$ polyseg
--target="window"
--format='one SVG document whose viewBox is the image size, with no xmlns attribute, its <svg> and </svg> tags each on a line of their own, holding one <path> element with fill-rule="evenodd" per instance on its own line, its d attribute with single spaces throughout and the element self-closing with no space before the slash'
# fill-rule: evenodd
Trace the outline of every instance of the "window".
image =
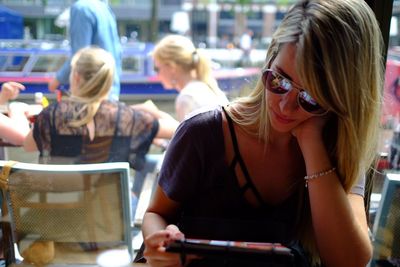
<svg viewBox="0 0 400 267">
<path fill-rule="evenodd" d="M 5 56 L 2 56 L 2 60 L 0 62 L 3 61 L 4 63 L 2 69 L 3 71 L 12 72 L 19 72 L 23 71 L 24 68 L 29 59 L 29 55 L 25 55 L 11 54 L 4 60 Z"/>
<path fill-rule="evenodd" d="M 122 68 L 123 72 L 128 72 L 134 74 L 138 74 L 142 72 L 143 66 L 143 61 L 140 57 L 136 56 L 124 56 L 122 60 Z"/>
<path fill-rule="evenodd" d="M 54 72 L 58 71 L 67 59 L 67 55 L 41 55 L 43 56 L 39 56 L 32 69 L 32 72 Z"/>
</svg>

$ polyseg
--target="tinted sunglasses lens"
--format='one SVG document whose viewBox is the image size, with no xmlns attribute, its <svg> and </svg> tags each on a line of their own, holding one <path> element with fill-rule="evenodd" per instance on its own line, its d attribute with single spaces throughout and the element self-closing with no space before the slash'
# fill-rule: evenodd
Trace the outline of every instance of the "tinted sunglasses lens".
<svg viewBox="0 0 400 267">
<path fill-rule="evenodd" d="M 160 69 L 159 71 L 159 68 L 156 66 L 153 67 L 154 71 L 154 72 L 159 73 Z"/>
<path fill-rule="evenodd" d="M 278 94 L 284 94 L 288 92 L 292 89 L 292 86 L 291 82 L 287 79 L 273 72 L 274 71 L 267 70 L 263 75 L 263 79 L 265 87 L 270 91 L 273 93 Z"/>
<path fill-rule="evenodd" d="M 290 80 L 278 74 L 271 70 L 266 70 L 263 74 L 262 79 L 264 86 L 271 92 L 277 94 L 285 94 L 292 90 L 293 86 Z M 301 107 L 306 111 L 313 114 L 322 114 L 326 111 L 305 91 L 300 91 L 298 95 L 298 102 Z"/>
<path fill-rule="evenodd" d="M 317 114 L 323 114 L 325 111 L 306 91 L 300 91 L 298 97 L 299 105 L 306 111 L 310 113 Z"/>
</svg>

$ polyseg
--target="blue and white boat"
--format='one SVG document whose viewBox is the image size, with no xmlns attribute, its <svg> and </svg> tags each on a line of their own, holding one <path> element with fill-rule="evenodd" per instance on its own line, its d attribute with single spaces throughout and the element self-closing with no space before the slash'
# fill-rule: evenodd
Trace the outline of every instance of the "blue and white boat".
<svg viewBox="0 0 400 267">
<path fill-rule="evenodd" d="M 29 43 L 23 42 L 0 41 L 0 83 L 8 81 L 16 81 L 25 85 L 26 90 L 21 93 L 21 97 L 31 97 L 36 92 L 49 93 L 48 89 L 48 82 L 54 77 L 55 73 L 67 59 L 70 53 L 68 45 L 60 46 L 55 46 L 51 43 L 33 41 Z M 152 43 L 142 43 L 137 42 L 123 45 L 122 73 L 121 78 L 121 99 L 139 99 L 143 98 L 164 99 L 169 99 L 174 98 L 177 92 L 174 90 L 165 90 L 161 84 L 156 74 L 153 69 L 153 61 L 150 54 L 154 47 Z M 235 94 L 247 84 L 252 83 L 259 74 L 259 68 L 222 68 L 214 70 L 214 74 L 221 88 L 229 94 Z M 69 89 L 66 87 L 61 89 Z"/>
</svg>

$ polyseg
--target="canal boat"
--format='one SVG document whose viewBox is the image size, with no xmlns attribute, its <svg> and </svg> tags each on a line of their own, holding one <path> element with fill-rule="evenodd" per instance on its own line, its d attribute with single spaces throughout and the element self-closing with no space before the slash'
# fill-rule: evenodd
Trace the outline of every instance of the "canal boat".
<svg viewBox="0 0 400 267">
<path fill-rule="evenodd" d="M 54 77 L 56 72 L 64 63 L 68 59 L 70 52 L 69 45 L 63 44 L 54 45 L 54 43 L 41 41 L 23 42 L 0 41 L 0 83 L 8 81 L 16 81 L 25 85 L 26 89 L 21 93 L 21 97 L 30 97 L 37 92 L 48 94 L 48 83 Z M 158 99 L 171 99 L 175 97 L 177 93 L 175 90 L 165 90 L 161 84 L 159 79 L 153 68 L 153 61 L 151 57 L 151 52 L 154 48 L 154 44 L 148 43 L 135 42 L 123 45 L 121 84 L 121 99 L 143 99 L 147 98 Z M 244 68 L 220 66 L 214 69 L 214 74 L 222 90 L 230 94 L 237 95 L 239 90 L 248 85 L 252 85 L 260 73 L 260 69 L 256 67 Z M 68 85 L 61 87 L 61 90 L 68 90 Z"/>
</svg>

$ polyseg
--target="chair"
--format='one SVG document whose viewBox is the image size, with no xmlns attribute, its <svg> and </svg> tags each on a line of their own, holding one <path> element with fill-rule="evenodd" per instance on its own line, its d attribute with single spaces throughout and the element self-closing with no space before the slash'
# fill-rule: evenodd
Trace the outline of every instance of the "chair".
<svg viewBox="0 0 400 267">
<path fill-rule="evenodd" d="M 124 162 L 74 165 L 55 165 L 20 163 L 0 161 L 0 167 L 2 172 L 0 181 L 2 189 L 2 223 L 4 255 L 7 265 L 17 262 L 21 255 L 25 257 L 24 261 L 39 264 L 96 264 L 96 258 L 100 253 L 110 249 L 118 249 L 127 251 L 132 258 L 132 249 L 130 205 L 130 192 L 128 184 L 129 170 L 129 164 Z M 43 252 L 45 260 L 39 259 L 33 255 L 38 247 Z"/>
<path fill-rule="evenodd" d="M 380 204 L 375 219 L 373 229 L 373 243 L 374 249 L 373 258 L 370 265 L 371 267 L 380 266 L 400 266 L 400 172 L 387 172 L 383 186 Z"/>
</svg>

